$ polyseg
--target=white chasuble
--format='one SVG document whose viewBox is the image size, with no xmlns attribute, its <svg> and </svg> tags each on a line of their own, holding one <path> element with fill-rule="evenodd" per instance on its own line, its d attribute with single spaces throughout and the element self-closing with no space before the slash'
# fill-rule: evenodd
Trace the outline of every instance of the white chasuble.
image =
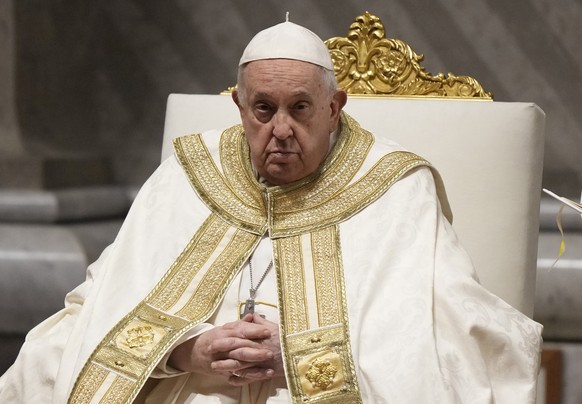
<svg viewBox="0 0 582 404">
<path fill-rule="evenodd" d="M 165 161 L 140 192 L 114 244 L 89 269 L 87 282 L 68 295 L 66 308 L 32 330 L 16 363 L 0 380 L 0 402 L 37 402 L 37 397 L 52 397 L 54 402 L 131 401 L 146 384 L 138 399 L 152 403 L 268 403 L 291 402 L 334 403 L 447 403 L 534 402 L 539 356 L 541 327 L 480 286 L 468 258 L 441 210 L 449 214 L 446 198 L 439 198 L 440 180 L 425 161 L 390 144 L 377 141 L 344 114 L 338 142 L 317 174 L 288 187 L 267 187 L 255 181 L 241 127 L 182 138 L 176 142 L 177 155 Z M 206 329 L 236 320 L 249 288 L 248 259 L 253 254 L 255 283 L 272 258 L 274 265 L 256 294 L 257 310 L 279 324 L 287 377 L 239 388 L 230 386 L 223 380 L 191 374 L 165 373 L 163 359 L 175 344 Z"/>
</svg>

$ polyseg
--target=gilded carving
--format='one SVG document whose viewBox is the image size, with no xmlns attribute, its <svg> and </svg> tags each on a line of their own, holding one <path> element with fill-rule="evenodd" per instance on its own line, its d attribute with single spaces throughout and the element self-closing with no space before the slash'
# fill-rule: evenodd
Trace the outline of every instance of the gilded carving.
<svg viewBox="0 0 582 404">
<path fill-rule="evenodd" d="M 350 94 L 415 96 L 454 97 L 472 97 L 492 99 L 491 93 L 485 91 L 475 79 L 467 76 L 457 76 L 451 73 L 446 76 L 441 73 L 433 76 L 420 65 L 424 55 L 415 53 L 410 46 L 401 40 L 386 38 L 383 24 L 377 16 L 367 12 L 363 15 L 357 17 L 350 27 L 347 36 L 331 38 L 325 42 L 329 49 L 334 65 L 335 74 L 338 81 L 338 86 Z"/>
</svg>

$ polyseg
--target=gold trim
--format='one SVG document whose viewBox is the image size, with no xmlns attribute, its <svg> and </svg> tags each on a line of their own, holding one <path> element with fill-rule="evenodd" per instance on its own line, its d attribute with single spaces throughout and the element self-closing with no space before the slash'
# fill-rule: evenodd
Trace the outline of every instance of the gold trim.
<svg viewBox="0 0 582 404">
<path fill-rule="evenodd" d="M 264 214 L 259 212 L 265 212 L 265 205 L 260 192 L 263 186 L 257 182 L 250 161 L 250 151 L 245 136 L 240 136 L 243 131 L 242 125 L 238 125 L 226 130 L 221 138 L 220 155 L 220 160 L 230 162 L 222 165 L 225 179 L 228 183 L 234 194 L 238 195 L 252 211 L 251 215 L 256 215 L 261 218 L 258 220 L 264 220 Z"/>
<path fill-rule="evenodd" d="M 116 377 L 112 384 L 104 396 L 100 401 L 100 404 L 117 404 L 121 403 L 128 402 L 133 387 L 132 382 L 128 380 L 121 377 Z"/>
<path fill-rule="evenodd" d="M 479 98 L 492 99 L 491 93 L 485 91 L 475 78 L 467 76 L 457 76 L 451 73 L 446 77 L 441 72 L 434 77 L 422 67 L 420 63 L 424 57 L 414 52 L 409 45 L 398 39 L 386 38 L 383 24 L 380 18 L 366 11 L 363 15 L 357 17 L 350 26 L 346 37 L 336 37 L 326 40 L 334 66 L 334 72 L 338 81 L 338 87 L 345 90 L 348 94 L 374 94 L 404 96 L 417 96 Z"/>
<path fill-rule="evenodd" d="M 216 215 L 211 215 L 204 223 L 161 280 L 159 285 L 150 294 L 146 300 L 150 301 L 151 305 L 158 308 L 162 311 L 166 311 L 176 304 L 179 298 L 183 294 L 197 272 L 210 257 L 215 247 L 224 236 L 228 229 L 228 225 Z"/>
<path fill-rule="evenodd" d="M 91 365 L 93 371 L 87 372 L 82 372 L 77 381 L 78 385 L 76 389 L 76 397 L 74 401 L 70 398 L 69 402 L 74 403 L 89 403 L 99 389 L 105 381 L 109 372 L 102 368 Z"/>
<path fill-rule="evenodd" d="M 231 227 L 215 214 L 211 214 L 164 276 L 145 299 L 119 322 L 106 336 L 93 352 L 83 368 L 76 381 L 69 399 L 69 403 L 84 403 L 101 389 L 107 387 L 107 396 L 118 402 L 132 402 L 156 365 L 172 344 L 191 328 L 209 317 L 215 310 L 231 282 L 259 241 L 260 237 L 245 231 Z M 142 346 L 130 347 L 127 342 L 128 332 L 137 328 L 146 326 L 153 330 L 153 340 Z M 105 386 L 106 380 L 101 377 L 104 370 L 110 375 L 117 375 L 110 386 Z M 217 254 L 213 254 L 218 248 L 222 250 Z M 157 303 L 164 308 L 156 307 Z"/>
<path fill-rule="evenodd" d="M 337 279 L 343 272 L 339 273 L 334 269 L 340 267 L 338 260 L 340 256 L 339 243 L 335 241 L 337 236 L 335 227 L 328 227 L 312 234 L 312 253 L 314 265 L 318 270 L 315 275 L 316 288 L 318 292 L 317 301 L 317 309 L 320 326 L 327 326 L 340 323 L 344 320 L 342 308 L 336 303 L 343 300 L 341 285 L 344 283 Z"/>
<path fill-rule="evenodd" d="M 379 197 L 408 170 L 422 165 L 431 166 L 427 161 L 412 153 L 406 152 L 395 152 L 387 154 L 361 178 L 354 179 L 364 161 L 373 141 L 373 136 L 362 128 L 346 114 L 342 113 L 342 135 L 350 140 L 336 145 L 337 151 L 323 167 L 320 175 L 316 180 L 306 179 L 301 186 L 289 190 L 284 187 L 273 187 L 267 190 L 271 194 L 268 199 L 272 201 L 274 214 L 270 216 L 271 222 L 269 226 L 272 238 L 285 237 L 319 229 L 345 220 L 359 212 Z M 332 161 L 339 160 L 338 164 Z"/>
<path fill-rule="evenodd" d="M 229 175 L 228 180 L 221 174 L 204 145 L 200 135 L 192 135 L 176 139 L 177 154 L 193 186 L 211 210 L 235 227 L 243 228 L 256 234 L 262 234 L 268 229 L 272 238 L 293 236 L 312 231 L 346 220 L 373 202 L 407 171 L 421 165 L 430 166 L 428 162 L 412 153 L 396 152 L 386 155 L 367 173 L 361 178 L 356 178 L 374 141 L 373 135 L 361 128 L 358 123 L 342 112 L 341 128 L 336 145 L 318 171 L 302 180 L 283 186 L 266 187 L 255 179 L 249 160 L 248 148 L 242 127 L 238 125 L 223 132 L 220 142 L 221 170 Z"/>
<path fill-rule="evenodd" d="M 279 278 L 279 289 L 282 293 L 279 294 L 279 307 L 286 309 L 281 311 L 282 323 L 285 335 L 292 334 L 309 329 L 310 327 L 307 314 L 308 309 L 306 299 L 303 258 L 300 236 L 282 238 L 275 241 L 274 255 L 275 265 Z"/>
<path fill-rule="evenodd" d="M 285 187 L 264 187 L 253 176 L 242 128 L 238 126 L 223 132 L 220 142 L 221 170 L 233 178 L 225 179 L 199 134 L 175 140 L 178 157 L 193 186 L 212 212 L 174 263 L 146 298 L 111 330 L 91 355 L 76 381 L 69 402 L 78 403 L 85 397 L 107 389 L 112 397 L 124 396 L 129 402 L 136 396 L 155 366 L 173 343 L 189 329 L 212 315 L 235 276 L 256 246 L 267 227 L 273 242 L 279 292 L 279 302 L 286 369 L 292 374 L 290 387 L 295 402 L 361 402 L 349 342 L 349 331 L 338 224 L 372 203 L 409 170 L 429 163 L 412 153 L 398 152 L 387 154 L 362 176 L 357 177 L 373 142 L 373 137 L 348 116 L 342 113 L 342 128 L 337 143 L 317 174 Z M 301 386 L 310 386 L 297 368 L 308 369 L 319 357 L 337 364 L 341 387 L 303 391 Z M 145 344 L 131 347 L 128 341 L 129 331 L 147 326 L 154 336 Z M 307 347 L 289 350 L 287 346 L 297 346 L 293 341 L 295 335 L 308 336 L 310 342 Z M 321 330 L 339 327 L 340 337 L 329 340 Z M 307 287 L 315 292 L 315 303 L 308 299 Z M 107 381 L 98 378 L 104 368 L 108 373 Z M 329 309 L 333 301 L 337 304 L 337 312 Z M 118 383 L 120 387 L 116 390 L 109 383 Z M 115 381 L 111 374 L 123 379 Z"/>
<path fill-rule="evenodd" d="M 239 228 L 247 230 L 255 234 L 264 234 L 266 227 L 266 220 L 264 207 L 255 203 L 261 199 L 253 199 L 249 201 L 247 192 L 243 193 L 243 199 L 231 187 L 232 181 L 228 180 L 221 174 L 204 142 L 199 134 L 189 136 L 180 137 L 173 140 L 176 155 L 198 194 L 211 210 L 219 212 L 223 219 Z M 234 180 L 245 181 L 249 174 L 245 174 L 245 167 L 241 167 L 244 163 L 226 151 L 225 153 L 237 160 L 237 164 L 225 169 L 234 170 L 236 175 Z M 232 136 L 235 136 L 242 132 L 242 126 L 238 125 L 224 131 L 221 137 L 221 144 L 230 144 Z M 251 191 L 257 192 L 257 185 L 255 185 Z"/>
<path fill-rule="evenodd" d="M 282 348 L 290 391 L 294 403 L 361 403 L 354 364 L 351 351 L 341 249 L 339 241 L 339 227 L 335 225 L 300 236 L 287 237 L 274 240 L 274 248 L 279 292 L 279 302 L 280 312 L 280 322 L 283 335 Z M 314 283 L 315 295 L 308 299 L 309 279 Z M 302 249 L 301 238 L 307 238 L 309 252 Z M 310 313 L 316 311 L 318 321 L 309 323 Z M 333 374 L 324 374 L 326 367 L 334 370 Z M 309 277 L 307 271 L 314 273 Z M 329 313 L 322 313 L 329 309 Z"/>
</svg>

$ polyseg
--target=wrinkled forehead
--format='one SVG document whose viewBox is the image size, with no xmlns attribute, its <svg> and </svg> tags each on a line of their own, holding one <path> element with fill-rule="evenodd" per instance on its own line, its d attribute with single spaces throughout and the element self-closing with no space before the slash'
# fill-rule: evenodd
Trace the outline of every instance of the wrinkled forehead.
<svg viewBox="0 0 582 404">
<path fill-rule="evenodd" d="M 315 92 L 322 87 L 323 79 L 323 69 L 319 66 L 306 62 L 288 59 L 267 59 L 250 62 L 243 66 L 242 76 L 239 81 L 239 90 L 257 92 L 264 92 L 284 89 L 289 92 L 295 94 L 310 94 Z"/>
</svg>

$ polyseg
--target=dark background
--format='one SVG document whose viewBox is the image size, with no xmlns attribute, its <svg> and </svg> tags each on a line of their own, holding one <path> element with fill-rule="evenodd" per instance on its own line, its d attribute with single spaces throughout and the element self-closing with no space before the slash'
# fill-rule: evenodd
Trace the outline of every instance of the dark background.
<svg viewBox="0 0 582 404">
<path fill-rule="evenodd" d="M 165 0 L 84 1 L 30 0 L 2 0 L 1 17 L 0 94 L 0 157 L 5 162 L 0 167 L 12 181 L 9 186 L 26 186 L 7 173 L 19 165 L 10 163 L 15 157 L 62 161 L 85 161 L 86 181 L 140 185 L 159 163 L 166 99 L 169 93 L 217 93 L 235 82 L 237 61 L 245 45 L 257 31 L 284 20 L 286 11 L 290 11 L 290 19 L 313 30 L 323 38 L 345 35 L 353 18 L 367 10 L 383 19 L 387 36 L 403 39 L 417 52 L 425 55 L 425 67 L 434 74 L 440 72 L 474 76 L 500 101 L 525 101 L 537 103 L 547 114 L 547 132 L 544 177 L 544 186 L 574 197 L 579 196 L 582 185 L 582 43 L 582 2 L 545 0 L 497 1 L 424 0 L 370 1 L 317 0 L 296 2 L 215 0 L 211 1 Z M 71 183 L 84 181 L 76 178 Z"/>
</svg>

